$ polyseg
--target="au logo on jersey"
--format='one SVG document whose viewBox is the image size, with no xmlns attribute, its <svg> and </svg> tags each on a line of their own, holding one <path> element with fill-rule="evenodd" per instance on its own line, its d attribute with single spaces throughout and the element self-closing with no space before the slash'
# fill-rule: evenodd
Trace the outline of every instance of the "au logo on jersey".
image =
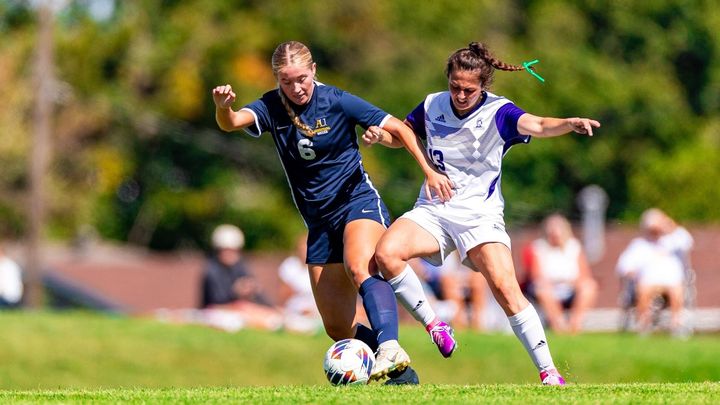
<svg viewBox="0 0 720 405">
<path fill-rule="evenodd" d="M 475 128 L 477 129 L 482 128 L 483 124 L 482 119 L 478 119 L 476 123 L 476 124 Z"/>
<path fill-rule="evenodd" d="M 328 133 L 331 128 L 327 125 L 326 120 L 326 118 L 320 118 L 316 120 L 314 131 L 315 135 L 322 135 Z"/>
</svg>

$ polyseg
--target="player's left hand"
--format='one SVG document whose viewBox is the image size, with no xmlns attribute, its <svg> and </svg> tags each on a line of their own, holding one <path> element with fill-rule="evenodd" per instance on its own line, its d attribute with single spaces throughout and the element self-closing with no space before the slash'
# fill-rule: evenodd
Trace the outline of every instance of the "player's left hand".
<svg viewBox="0 0 720 405">
<path fill-rule="evenodd" d="M 377 126 L 370 126 L 364 133 L 362 136 L 362 140 L 365 146 L 370 146 L 376 143 L 380 142 L 384 139 L 383 129 Z"/>
<path fill-rule="evenodd" d="M 575 133 L 586 134 L 589 136 L 593 136 L 593 127 L 598 129 L 601 125 L 598 121 L 587 118 L 568 118 L 567 122 Z"/>
</svg>

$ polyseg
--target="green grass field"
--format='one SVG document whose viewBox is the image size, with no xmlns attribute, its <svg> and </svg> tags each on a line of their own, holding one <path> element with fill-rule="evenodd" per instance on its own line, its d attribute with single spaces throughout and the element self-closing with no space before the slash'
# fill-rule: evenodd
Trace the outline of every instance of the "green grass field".
<svg viewBox="0 0 720 405">
<path fill-rule="evenodd" d="M 200 388 L 67 390 L 0 392 L 0 402 L 7 403 L 39 402 L 44 403 L 143 403 L 147 404 L 216 403 L 273 403 L 284 404 L 307 403 L 330 404 L 354 404 L 432 403 L 455 404 L 486 403 L 516 403 L 520 404 L 545 403 L 600 403 L 604 404 L 625 403 L 710 404 L 716 404 L 720 395 L 720 383 L 682 383 L 666 384 L 633 384 L 588 385 L 584 384 L 557 388 L 532 385 L 503 384 L 499 385 L 443 385 L 427 384 L 418 386 L 388 387 L 377 385 L 358 387 L 301 386 Z"/>
<path fill-rule="evenodd" d="M 0 313 L 2 340 L 0 350 L 0 403 L 48 402 L 241 403 L 343 403 L 522 402 L 625 403 L 629 402 L 714 403 L 720 398 L 720 346 L 716 335 L 695 336 L 685 342 L 662 335 L 645 337 L 617 334 L 590 334 L 578 336 L 549 336 L 550 346 L 558 366 L 570 384 L 565 388 L 542 387 L 527 355 L 513 335 L 458 332 L 461 349 L 450 360 L 442 359 L 421 327 L 406 326 L 401 329 L 401 341 L 412 357 L 422 384 L 416 387 L 387 387 L 377 384 L 361 387 L 331 387 L 322 373 L 322 356 L 331 342 L 325 335 L 310 336 L 246 330 L 233 334 L 197 326 L 169 325 L 146 319 L 116 318 L 85 313 L 14 313 Z"/>
</svg>

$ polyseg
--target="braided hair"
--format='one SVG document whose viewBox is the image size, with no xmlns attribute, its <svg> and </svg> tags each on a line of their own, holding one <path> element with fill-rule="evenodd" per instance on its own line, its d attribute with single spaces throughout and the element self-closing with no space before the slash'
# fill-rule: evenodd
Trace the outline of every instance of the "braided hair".
<svg viewBox="0 0 720 405">
<path fill-rule="evenodd" d="M 295 41 L 290 41 L 279 44 L 273 53 L 271 62 L 273 74 L 277 78 L 280 70 L 285 67 L 291 65 L 298 65 L 310 68 L 314 63 L 309 49 L 302 43 Z M 279 85 L 278 86 L 278 92 L 281 102 L 292 122 L 305 136 L 312 137 L 315 135 L 315 130 L 301 120 L 293 110 Z"/>
<path fill-rule="evenodd" d="M 485 44 L 475 42 L 471 42 L 467 48 L 463 48 L 456 51 L 448 58 L 446 68 L 446 76 L 449 78 L 454 71 L 479 71 L 479 78 L 480 84 L 483 89 L 489 89 L 493 81 L 494 69 L 509 71 L 515 71 L 524 70 L 525 66 L 515 65 L 511 65 L 501 61 L 492 56 Z"/>
</svg>

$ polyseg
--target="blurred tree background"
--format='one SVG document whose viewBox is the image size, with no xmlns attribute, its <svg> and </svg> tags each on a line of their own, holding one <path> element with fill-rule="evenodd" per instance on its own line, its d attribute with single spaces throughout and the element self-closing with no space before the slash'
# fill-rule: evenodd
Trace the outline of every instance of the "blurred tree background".
<svg viewBox="0 0 720 405">
<path fill-rule="evenodd" d="M 53 155 L 48 182 L 49 238 L 67 241 L 90 228 L 105 238 L 162 250 L 206 246 L 209 232 L 219 223 L 232 222 L 245 229 L 250 249 L 288 248 L 303 225 L 292 202 L 270 135 L 255 139 L 240 133 L 224 133 L 216 127 L 210 89 L 218 84 L 231 83 L 239 96 L 236 109 L 275 86 L 268 61 L 277 44 L 292 38 L 308 44 L 319 66 L 318 79 L 356 94 L 402 118 L 429 93 L 445 90 L 444 61 L 455 50 L 475 40 L 487 43 L 498 58 L 512 64 L 539 58 L 538 72 L 547 80 L 544 85 L 525 72 L 497 72 L 492 89 L 531 113 L 550 116 L 589 116 L 603 123 L 594 138 L 571 136 L 533 142 L 512 149 L 504 161 L 503 191 L 506 198 L 506 219 L 510 227 L 534 222 L 553 210 L 578 218 L 575 196 L 587 184 L 600 184 L 611 198 L 607 216 L 614 220 L 633 220 L 647 206 L 659 206 L 681 221 L 719 222 L 720 162 L 720 8 L 714 0 L 659 0 L 648 2 L 605 0 L 413 1 L 409 0 L 329 1 L 235 0 L 59 0 L 54 33 L 57 83 L 49 97 L 55 102 Z M 37 36 L 36 1 L 4 0 L 0 2 L 0 187 L 0 238 L 21 238 L 27 230 L 28 166 L 34 103 L 32 67 Z M 377 147 L 362 149 L 365 165 L 395 216 L 411 208 L 423 177 L 407 152 Z"/>
</svg>

